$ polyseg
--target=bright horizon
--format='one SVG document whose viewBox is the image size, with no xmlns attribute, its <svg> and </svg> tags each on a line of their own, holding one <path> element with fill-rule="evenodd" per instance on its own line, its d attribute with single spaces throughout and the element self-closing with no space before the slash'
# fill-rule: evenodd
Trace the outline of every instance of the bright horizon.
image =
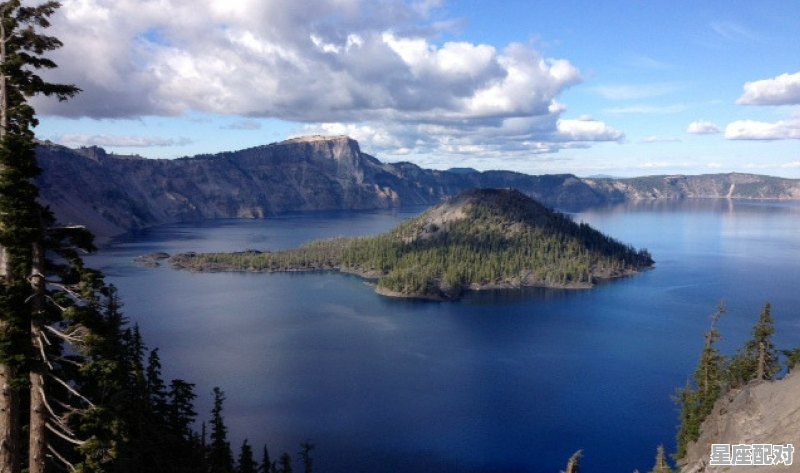
<svg viewBox="0 0 800 473">
<path fill-rule="evenodd" d="M 68 103 L 38 99 L 34 102 L 41 121 L 36 137 L 73 147 L 98 145 L 114 153 L 169 158 L 236 150 L 311 134 L 347 135 L 359 141 L 362 150 L 384 161 L 409 161 L 427 168 L 473 167 L 480 170 L 505 169 L 535 174 L 550 173 L 627 176 L 740 172 L 800 178 L 800 71 L 796 51 L 800 21 L 800 4 L 792 1 L 716 3 L 687 7 L 664 1 L 641 3 L 615 0 L 589 10 L 585 1 L 530 2 L 312 0 L 308 1 L 64 0 L 49 32 L 64 41 L 64 47 L 50 56 L 60 65 L 47 78 L 77 85 L 84 92 Z"/>
</svg>

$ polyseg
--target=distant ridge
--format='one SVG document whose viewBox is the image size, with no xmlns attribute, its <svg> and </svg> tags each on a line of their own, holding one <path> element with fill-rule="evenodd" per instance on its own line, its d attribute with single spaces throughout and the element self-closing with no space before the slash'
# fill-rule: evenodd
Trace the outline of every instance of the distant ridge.
<svg viewBox="0 0 800 473">
<path fill-rule="evenodd" d="M 98 147 L 71 149 L 50 143 L 40 143 L 37 152 L 43 173 L 38 180 L 42 202 L 50 206 L 62 223 L 83 224 L 102 237 L 159 224 L 217 218 L 260 218 L 288 211 L 388 208 L 415 205 L 431 205 L 470 188 L 514 188 L 550 207 L 571 211 L 593 206 L 639 199 L 676 199 L 698 197 L 752 199 L 800 199 L 800 181 L 747 174 L 724 174 L 697 176 L 655 176 L 627 179 L 580 178 L 569 174 L 533 176 L 509 171 L 478 171 L 461 168 L 445 171 L 425 169 L 410 163 L 384 163 L 362 151 L 356 141 L 346 136 L 308 136 L 237 151 L 168 160 L 110 154 Z"/>
</svg>

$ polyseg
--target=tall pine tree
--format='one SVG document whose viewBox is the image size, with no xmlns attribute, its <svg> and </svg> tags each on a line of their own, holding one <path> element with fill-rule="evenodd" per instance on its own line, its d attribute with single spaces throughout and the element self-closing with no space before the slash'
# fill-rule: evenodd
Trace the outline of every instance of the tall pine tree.
<svg viewBox="0 0 800 473">
<path fill-rule="evenodd" d="M 211 473 L 233 473 L 234 469 L 232 451 L 227 436 L 227 430 L 222 413 L 225 397 L 224 392 L 218 387 L 214 387 L 213 392 L 214 397 L 212 410 L 210 442 L 208 457 L 209 468 Z"/>
<path fill-rule="evenodd" d="M 45 460 L 47 413 L 44 396 L 46 371 L 51 368 L 41 345 L 45 339 L 44 326 L 48 323 L 45 248 L 49 221 L 46 211 L 37 203 L 38 191 L 33 180 L 40 172 L 36 160 L 33 128 L 39 123 L 28 100 L 35 95 L 55 96 L 63 101 L 80 91 L 71 85 L 49 83 L 38 74 L 39 70 L 56 68 L 56 64 L 42 55 L 63 45 L 57 38 L 42 34 L 41 30 L 50 26 L 49 18 L 60 5 L 56 2 L 49 2 L 36 6 L 23 6 L 19 0 L 0 2 L 0 277 L 3 281 L 0 285 L 0 471 L 14 473 L 20 470 L 22 463 L 22 422 L 21 401 L 24 392 L 30 392 L 29 455 L 28 470 L 32 473 L 43 473 Z"/>
<path fill-rule="evenodd" d="M 754 380 L 773 380 L 780 370 L 779 354 L 772 340 L 772 336 L 775 332 L 774 323 L 771 313 L 771 304 L 766 303 L 761 312 L 758 320 L 752 330 L 752 337 L 730 362 L 728 370 L 728 379 L 731 387 L 737 387 Z"/>
</svg>

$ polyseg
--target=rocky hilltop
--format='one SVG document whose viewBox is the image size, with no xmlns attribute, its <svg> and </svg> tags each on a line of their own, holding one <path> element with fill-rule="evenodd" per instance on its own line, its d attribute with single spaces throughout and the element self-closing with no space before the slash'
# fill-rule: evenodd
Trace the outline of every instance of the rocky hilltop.
<svg viewBox="0 0 800 473">
<path fill-rule="evenodd" d="M 98 147 L 72 149 L 47 143 L 40 144 L 37 153 L 43 172 L 38 181 L 43 203 L 50 206 L 61 222 L 87 225 L 96 235 L 105 236 L 158 224 L 216 218 L 258 218 L 285 211 L 344 209 L 368 209 L 415 205 L 431 205 L 470 188 L 515 188 L 551 207 L 570 210 L 634 199 L 652 199 L 698 197 L 762 198 L 800 199 L 800 181 L 739 174 L 699 176 L 660 176 L 631 179 L 581 179 L 571 175 L 551 175 L 535 176 L 507 171 L 478 171 L 462 168 L 445 171 L 424 169 L 410 163 L 384 163 L 362 151 L 356 141 L 344 136 L 310 136 L 237 151 L 168 160 L 110 154 Z"/>
<path fill-rule="evenodd" d="M 757 381 L 730 392 L 717 401 L 712 412 L 703 423 L 699 439 L 689 446 L 680 473 L 720 473 L 724 472 L 747 473 L 773 472 L 800 472 L 800 451 L 795 450 L 792 465 L 757 466 L 753 465 L 719 466 L 709 465 L 711 444 L 767 444 L 780 445 L 793 444 L 795 449 L 800 449 L 800 370 L 800 366 L 796 368 L 782 380 L 769 382 Z"/>
<path fill-rule="evenodd" d="M 589 288 L 596 280 L 627 276 L 650 266 L 654 263 L 647 251 L 638 251 L 598 232 L 584 223 L 578 224 L 561 214 L 552 211 L 519 191 L 506 189 L 473 189 L 445 201 L 417 217 L 405 222 L 386 234 L 362 238 L 343 238 L 313 242 L 297 249 L 275 252 L 248 251 L 235 253 L 181 254 L 170 259 L 173 267 L 198 271 L 244 271 L 267 272 L 336 270 L 376 279 L 378 292 L 387 296 L 448 300 L 457 299 L 465 290 L 473 290 L 535 286 L 557 288 Z"/>
</svg>

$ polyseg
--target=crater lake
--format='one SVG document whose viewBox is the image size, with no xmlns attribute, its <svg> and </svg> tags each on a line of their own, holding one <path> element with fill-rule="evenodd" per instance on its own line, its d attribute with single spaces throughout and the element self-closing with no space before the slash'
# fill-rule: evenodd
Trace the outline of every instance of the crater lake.
<svg viewBox="0 0 800 473">
<path fill-rule="evenodd" d="M 764 303 L 772 302 L 780 350 L 800 346 L 800 202 L 709 200 L 639 202 L 586 210 L 572 216 L 630 245 L 649 249 L 657 263 L 653 270 L 585 290 L 529 289 L 475 292 L 454 303 L 384 298 L 359 277 L 335 273 L 198 273 L 136 266 L 133 258 L 155 252 L 270 250 L 291 248 L 313 239 L 376 234 L 387 230 L 424 209 L 295 213 L 255 220 L 220 220 L 158 227 L 118 237 L 86 261 L 119 288 L 126 316 L 140 327 L 149 348 L 159 348 L 166 379 L 181 378 L 196 384 L 199 420 L 209 419 L 212 386 L 220 386 L 226 393 L 224 414 L 235 454 L 245 437 L 258 454 L 265 443 L 275 459 L 283 450 L 296 458 L 300 441 L 312 440 L 316 472 L 559 472 L 574 451 L 584 449 L 583 472 L 649 471 L 659 443 L 673 453 L 678 415 L 670 395 L 692 375 L 712 313 L 722 299 L 729 309 L 719 325 L 722 351 L 731 354 L 747 339 Z"/>
</svg>

